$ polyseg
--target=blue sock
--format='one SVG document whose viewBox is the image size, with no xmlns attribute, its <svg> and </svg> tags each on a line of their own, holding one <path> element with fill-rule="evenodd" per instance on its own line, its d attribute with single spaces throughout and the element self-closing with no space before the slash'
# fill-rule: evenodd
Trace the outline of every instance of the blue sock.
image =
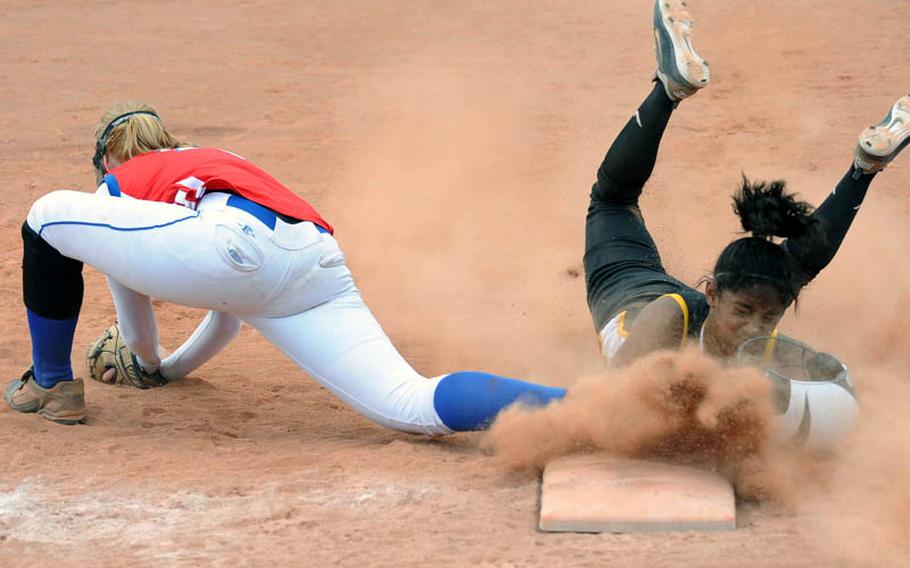
<svg viewBox="0 0 910 568">
<path fill-rule="evenodd" d="M 501 410 L 515 402 L 533 405 L 542 406 L 565 396 L 566 390 L 562 388 L 545 386 L 476 371 L 461 371 L 446 376 L 438 383 L 434 395 L 435 410 L 445 425 L 454 431 L 468 431 L 486 429 Z"/>
<path fill-rule="evenodd" d="M 71 354 L 75 329 L 77 324 L 78 316 L 70 319 L 61 320 L 45 318 L 27 308 L 27 315 L 32 344 L 32 357 L 36 384 L 49 389 L 61 381 L 73 380 L 73 373 L 71 363 Z"/>
</svg>

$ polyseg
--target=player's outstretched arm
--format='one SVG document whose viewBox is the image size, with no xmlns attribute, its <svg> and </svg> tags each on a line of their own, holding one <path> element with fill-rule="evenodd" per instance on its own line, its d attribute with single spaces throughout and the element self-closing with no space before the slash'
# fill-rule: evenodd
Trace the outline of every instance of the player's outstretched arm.
<svg viewBox="0 0 910 568">
<path fill-rule="evenodd" d="M 231 342 L 239 332 L 242 322 L 237 316 L 221 312 L 209 312 L 190 337 L 176 350 L 162 360 L 160 357 L 159 340 L 155 316 L 150 298 L 125 286 L 114 280 L 109 278 L 108 283 L 111 289 L 117 313 L 120 331 L 127 346 L 136 357 L 144 370 L 150 373 L 158 372 L 165 380 L 174 380 L 183 378 L 212 358 Z"/>
<path fill-rule="evenodd" d="M 133 290 L 107 276 L 107 282 L 112 294 L 120 330 L 124 342 L 129 349 L 137 358 L 143 369 L 149 372 L 155 372 L 160 364 L 159 350 L 159 339 L 154 311 L 151 300 L 148 296 Z"/>
<path fill-rule="evenodd" d="M 240 330 L 242 322 L 237 316 L 224 312 L 210 311 L 189 338 L 175 351 L 162 360 L 159 370 L 166 379 L 171 380 L 183 378 L 212 358 L 229 344 L 236 337 Z"/>
</svg>

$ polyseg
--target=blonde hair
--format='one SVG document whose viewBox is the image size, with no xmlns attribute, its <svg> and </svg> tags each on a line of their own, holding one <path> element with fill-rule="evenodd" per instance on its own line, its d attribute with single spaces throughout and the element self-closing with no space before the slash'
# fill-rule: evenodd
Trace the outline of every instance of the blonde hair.
<svg viewBox="0 0 910 568">
<path fill-rule="evenodd" d="M 97 141 L 112 121 L 123 114 L 139 111 L 149 112 L 154 114 L 135 114 L 111 129 L 103 142 L 104 153 L 122 163 L 136 156 L 156 150 L 181 147 L 188 145 L 179 141 L 169 132 L 153 107 L 141 101 L 130 100 L 116 104 L 105 112 L 96 130 L 95 136 Z"/>
</svg>

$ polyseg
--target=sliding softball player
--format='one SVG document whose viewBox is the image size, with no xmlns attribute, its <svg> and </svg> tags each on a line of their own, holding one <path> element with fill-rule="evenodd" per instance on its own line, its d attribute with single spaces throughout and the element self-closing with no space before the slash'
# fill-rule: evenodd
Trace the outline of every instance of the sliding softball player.
<svg viewBox="0 0 910 568">
<path fill-rule="evenodd" d="M 685 0 L 657 0 L 653 12 L 658 67 L 653 88 L 615 139 L 598 170 L 587 213 L 584 263 L 588 303 L 605 357 L 615 366 L 624 365 L 656 350 L 681 348 L 693 343 L 705 354 L 735 363 L 760 366 L 773 382 L 781 435 L 819 447 L 832 446 L 849 428 L 857 407 L 847 368 L 829 354 L 817 353 L 801 343 L 778 335 L 777 324 L 803 288 L 831 262 L 853 221 L 876 174 L 885 168 L 910 142 L 910 95 L 899 99 L 880 123 L 861 132 L 852 163 L 831 193 L 816 210 L 787 191 L 784 181 L 752 182 L 744 179 L 732 202 L 745 232 L 750 234 L 727 245 L 718 258 L 703 293 L 667 274 L 656 246 L 645 225 L 638 199 L 656 163 L 661 137 L 679 103 L 710 84 L 710 68 L 692 46 L 692 22 Z"/>
</svg>

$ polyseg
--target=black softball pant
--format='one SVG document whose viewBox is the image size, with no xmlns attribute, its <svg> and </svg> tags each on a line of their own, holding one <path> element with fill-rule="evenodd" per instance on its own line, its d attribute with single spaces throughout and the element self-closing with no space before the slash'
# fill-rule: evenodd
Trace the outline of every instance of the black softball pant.
<svg viewBox="0 0 910 568">
<path fill-rule="evenodd" d="M 660 141 L 674 108 L 674 103 L 667 97 L 661 83 L 655 83 L 654 88 L 627 123 L 610 147 L 597 173 L 597 179 L 592 188 L 586 222 L 586 237 L 584 263 L 588 304 L 598 331 L 619 312 L 642 306 L 663 294 L 679 292 L 689 287 L 666 273 L 656 246 L 645 225 L 638 203 L 643 188 L 655 165 Z M 862 175 L 854 180 L 852 166 L 833 191 L 813 214 L 824 226 L 825 239 L 810 245 L 791 240 L 782 243 L 794 257 L 794 276 L 797 289 L 807 284 L 831 261 L 842 242 L 863 200 L 874 175 Z"/>
</svg>

